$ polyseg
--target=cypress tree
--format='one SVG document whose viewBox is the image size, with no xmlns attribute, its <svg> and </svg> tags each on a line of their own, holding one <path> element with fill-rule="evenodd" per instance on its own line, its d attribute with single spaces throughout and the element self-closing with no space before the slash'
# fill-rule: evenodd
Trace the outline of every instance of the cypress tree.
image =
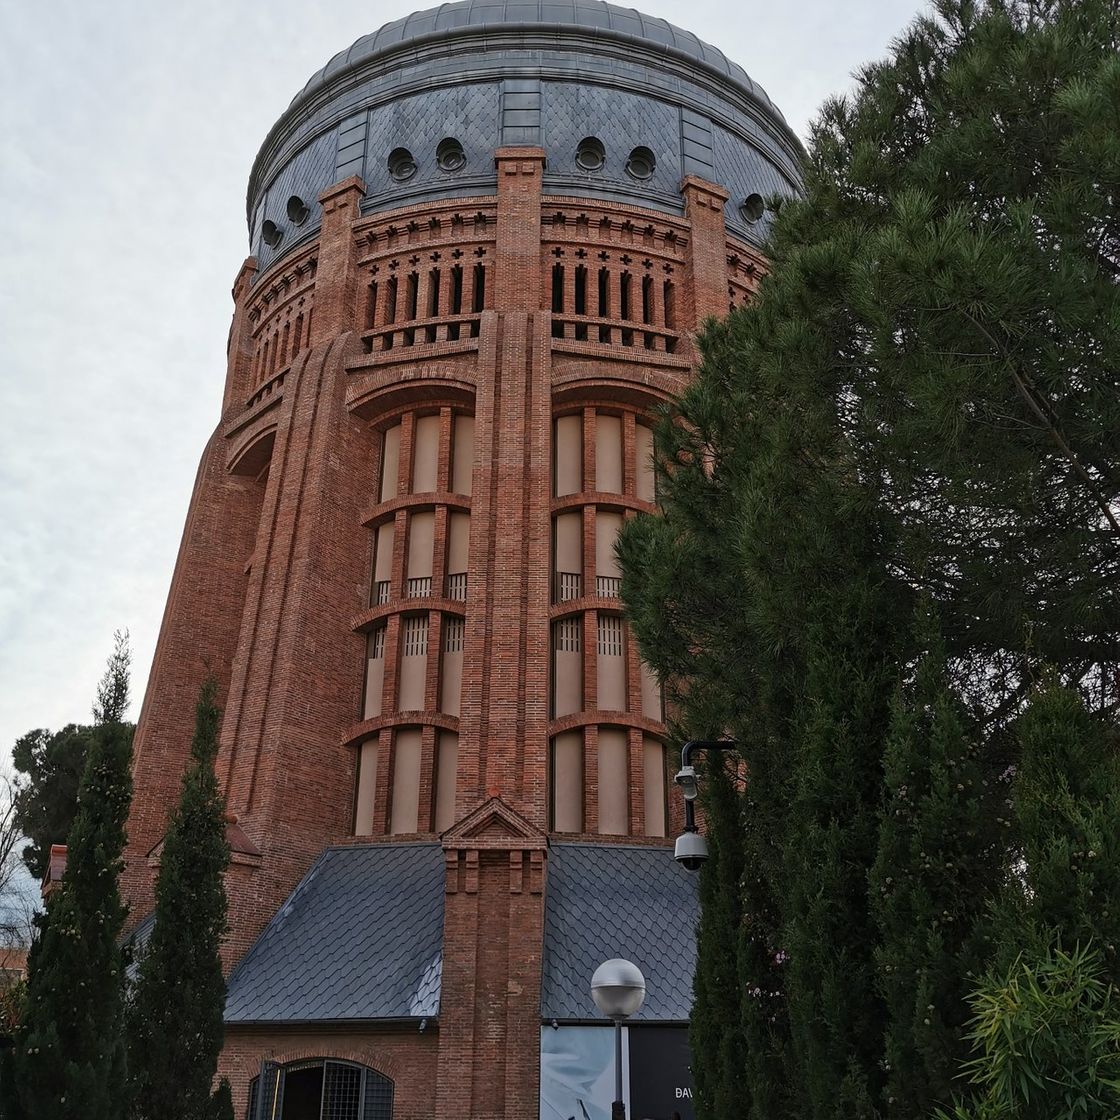
<svg viewBox="0 0 1120 1120">
<path fill-rule="evenodd" d="M 1082 696 L 1050 675 L 1038 688 L 1014 730 L 1020 748 L 1011 793 L 1001 815 L 1011 831 L 1014 873 L 1001 900 L 998 965 L 1006 968 L 1024 951 L 1029 960 L 1041 960 L 1054 944 L 1068 952 L 1092 944 L 1111 983 L 1120 985 L 1120 751 L 1115 722 L 1088 712 Z"/>
<path fill-rule="evenodd" d="M 119 634 L 95 705 L 96 728 L 79 790 L 78 809 L 67 843 L 67 864 L 63 881 L 51 898 L 29 961 L 27 1009 L 13 1056 L 14 1076 L 22 1116 L 28 1120 L 69 1120 L 79 1114 L 92 1120 L 117 1120 L 127 1112 L 124 1037 L 124 973 L 119 941 L 126 913 L 118 888 L 131 790 L 131 728 L 121 722 L 128 700 L 129 654 L 126 635 Z"/>
<path fill-rule="evenodd" d="M 896 691 L 885 749 L 883 803 L 876 858 L 871 870 L 871 898 L 876 927 L 876 982 L 886 1008 L 884 1117 L 927 1117 L 935 1105 L 951 1102 L 968 1050 L 965 1029 L 971 1015 L 972 982 L 991 956 L 989 908 L 976 903 L 987 892 L 994 895 L 1002 881 L 1005 849 L 999 810 L 1007 790 L 982 750 L 982 732 L 950 684 L 943 645 L 935 621 L 923 609 L 917 635 L 924 649 L 912 678 Z"/>
<path fill-rule="evenodd" d="M 748 1053 L 739 1013 L 740 985 L 737 936 L 743 922 L 741 882 L 744 870 L 743 847 L 737 842 L 742 802 L 722 765 L 705 766 L 709 791 L 705 801 L 710 856 L 700 883 L 701 918 L 697 934 L 699 959 L 693 985 L 697 1009 L 690 1022 L 690 1044 L 693 1051 L 713 1056 L 714 1061 L 695 1066 L 696 1097 L 705 1115 L 732 1116 L 748 1107 L 753 1092 L 748 1074 Z"/>
<path fill-rule="evenodd" d="M 203 684 L 197 706 L 190 763 L 183 777 L 180 800 L 163 841 L 155 893 L 155 924 L 139 968 L 128 1019 L 131 1074 L 138 1120 L 209 1120 L 222 1103 L 221 1088 L 211 1100 L 211 1088 L 222 1044 L 225 989 L 219 949 L 226 928 L 227 906 L 223 877 L 229 861 L 222 799 L 214 768 L 220 713 L 215 705 L 216 683 L 212 677 Z"/>
</svg>

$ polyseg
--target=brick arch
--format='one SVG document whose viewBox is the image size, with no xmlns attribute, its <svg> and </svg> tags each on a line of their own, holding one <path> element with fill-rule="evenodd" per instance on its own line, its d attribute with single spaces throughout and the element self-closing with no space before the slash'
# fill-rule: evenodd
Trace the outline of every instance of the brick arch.
<svg viewBox="0 0 1120 1120">
<path fill-rule="evenodd" d="M 275 1062 L 285 1068 L 294 1064 L 311 1061 L 348 1061 L 365 1067 L 387 1078 L 395 1083 L 397 1079 L 395 1068 L 397 1064 L 391 1054 L 379 1054 L 379 1062 L 375 1064 L 371 1047 L 348 1045 L 335 1047 L 325 1046 L 303 1046 L 275 1050 L 269 1054 L 262 1054 L 257 1063 L 258 1070 L 261 1061 L 266 1060 Z M 256 1076 L 255 1072 L 250 1076 Z"/>
</svg>

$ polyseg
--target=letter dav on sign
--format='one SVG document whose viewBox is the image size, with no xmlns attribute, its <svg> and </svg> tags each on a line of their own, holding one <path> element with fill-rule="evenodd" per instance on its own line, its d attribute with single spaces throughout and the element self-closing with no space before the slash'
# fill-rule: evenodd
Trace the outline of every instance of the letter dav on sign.
<svg viewBox="0 0 1120 1120">
<path fill-rule="evenodd" d="M 630 1114 L 633 1120 L 695 1120 L 692 1103 L 694 1090 L 691 1072 L 686 1028 L 634 1025 L 629 1028 Z"/>
</svg>

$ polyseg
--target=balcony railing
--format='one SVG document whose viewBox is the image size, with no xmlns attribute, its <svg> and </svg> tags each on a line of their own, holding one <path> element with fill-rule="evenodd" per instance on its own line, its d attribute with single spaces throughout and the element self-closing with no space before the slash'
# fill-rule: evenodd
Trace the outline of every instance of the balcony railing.
<svg viewBox="0 0 1120 1120">
<path fill-rule="evenodd" d="M 467 597 L 468 573 L 453 573 L 446 576 L 446 595 L 449 600 L 465 601 Z"/>
<path fill-rule="evenodd" d="M 598 597 L 613 598 L 618 598 L 620 595 L 622 582 L 621 577 L 607 576 L 596 576 L 596 593 Z"/>
<path fill-rule="evenodd" d="M 372 601 L 374 605 L 383 605 L 388 603 L 390 598 L 390 581 L 386 580 L 374 582 Z"/>
<path fill-rule="evenodd" d="M 414 577 L 406 580 L 405 591 L 407 598 L 422 598 L 431 596 L 432 584 L 432 578 L 428 576 L 426 577 Z"/>
<path fill-rule="evenodd" d="M 554 572 L 554 578 L 553 597 L 555 602 L 565 602 L 577 599 L 582 595 L 582 577 L 581 573 L 561 572 Z"/>
</svg>

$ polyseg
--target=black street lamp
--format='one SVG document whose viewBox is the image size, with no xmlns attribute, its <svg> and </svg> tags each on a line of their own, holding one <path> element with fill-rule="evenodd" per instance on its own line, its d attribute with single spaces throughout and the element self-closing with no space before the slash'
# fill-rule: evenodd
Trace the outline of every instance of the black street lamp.
<svg viewBox="0 0 1120 1120">
<path fill-rule="evenodd" d="M 688 870 L 697 872 L 708 858 L 708 848 L 706 840 L 700 833 L 696 824 L 694 804 L 699 792 L 698 778 L 692 760 L 693 755 L 700 751 L 727 751 L 737 749 L 738 741 L 731 739 L 718 740 L 690 740 L 683 745 L 681 755 L 681 768 L 674 778 L 685 800 L 685 831 L 677 838 L 673 858 Z"/>
</svg>

